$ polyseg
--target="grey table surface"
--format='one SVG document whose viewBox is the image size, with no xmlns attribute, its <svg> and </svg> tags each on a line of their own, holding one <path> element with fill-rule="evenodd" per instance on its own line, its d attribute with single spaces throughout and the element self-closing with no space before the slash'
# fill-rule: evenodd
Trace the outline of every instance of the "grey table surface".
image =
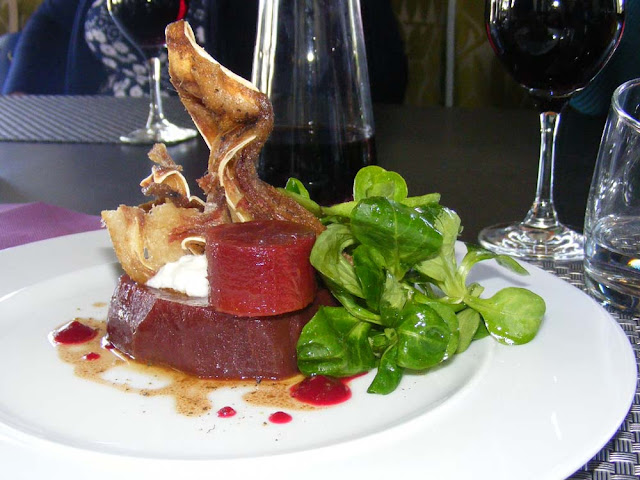
<svg viewBox="0 0 640 480">
<path fill-rule="evenodd" d="M 381 166 L 397 171 L 406 178 L 411 194 L 439 191 L 444 203 L 459 212 L 465 226 L 462 239 L 473 241 L 483 226 L 522 219 L 533 199 L 536 179 L 539 136 L 537 114 L 527 110 L 422 108 L 394 105 L 377 105 L 375 109 L 377 160 Z M 148 106 L 144 99 L 101 97 L 25 97 L 0 97 L 0 203 L 27 202 L 37 200 L 93 214 L 120 204 L 140 203 L 143 199 L 138 187 L 139 180 L 147 175 L 150 164 L 146 156 L 149 146 L 127 146 L 116 142 L 119 135 L 144 124 Z M 588 185 L 602 128 L 602 120 L 570 116 L 561 125 L 556 172 L 556 200 L 561 220 L 577 228 L 581 228 Z M 192 182 L 204 174 L 209 150 L 200 138 L 169 147 L 170 152 L 177 162 L 184 166 L 187 178 Z M 167 116 L 181 125 L 191 121 L 176 97 L 165 100 Z"/>
<path fill-rule="evenodd" d="M 460 213 L 464 226 L 462 240 L 475 241 L 480 228 L 496 223 L 522 219 L 533 199 L 536 181 L 539 134 L 537 114 L 528 110 L 484 109 L 471 110 L 384 105 L 374 107 L 378 165 L 399 172 L 407 181 L 410 193 L 419 194 L 436 191 L 442 193 L 442 202 Z M 139 190 L 139 181 L 148 175 L 150 164 L 146 157 L 149 146 L 128 146 L 117 143 L 117 136 L 144 123 L 148 106 L 144 99 L 115 99 L 107 97 L 38 97 L 0 98 L 0 203 L 44 202 L 91 214 L 123 204 L 138 204 L 145 200 Z M 581 229 L 588 187 L 604 122 L 604 118 L 590 118 L 570 111 L 563 114 L 557 150 L 555 198 L 561 221 Z M 576 479 L 623 479 L 640 477 L 640 398 L 637 392 L 635 402 L 619 431 L 596 457 L 570 477 Z M 203 175 L 207 165 L 208 149 L 200 138 L 169 147 L 170 154 L 184 167 L 185 176 L 191 182 Z M 546 263 L 541 266 L 580 288 L 584 288 L 581 265 Z M 640 330 L 638 317 L 611 311 L 626 333 L 638 359 Z M 190 122 L 179 102 L 174 98 L 165 102 L 168 117 L 182 125 Z"/>
</svg>

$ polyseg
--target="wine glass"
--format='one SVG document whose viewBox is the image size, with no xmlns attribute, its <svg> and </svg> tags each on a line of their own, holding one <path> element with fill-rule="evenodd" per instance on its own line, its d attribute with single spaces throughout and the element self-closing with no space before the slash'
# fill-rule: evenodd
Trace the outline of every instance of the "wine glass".
<svg viewBox="0 0 640 480">
<path fill-rule="evenodd" d="M 491 47 L 513 78 L 528 91 L 540 113 L 541 141 L 538 176 L 535 200 L 523 221 L 513 224 L 497 225 L 483 229 L 479 235 L 480 244 L 491 251 L 527 259 L 580 260 L 583 256 L 583 236 L 559 222 L 553 200 L 553 177 L 556 136 L 561 112 L 571 95 L 585 87 L 602 68 L 614 52 L 622 33 L 624 22 L 624 0 L 485 0 L 485 24 Z"/>
<path fill-rule="evenodd" d="M 161 69 L 159 56 L 166 44 L 165 33 L 166 26 L 170 23 L 184 18 L 188 9 L 188 0 L 108 0 L 108 10 L 115 23 L 124 35 L 141 51 L 147 62 L 150 92 L 150 112 L 145 126 L 119 138 L 121 142 L 132 144 L 146 144 L 159 142 L 168 143 L 175 143 L 196 137 L 196 130 L 177 126 L 167 120 L 164 115 L 160 90 Z"/>
</svg>

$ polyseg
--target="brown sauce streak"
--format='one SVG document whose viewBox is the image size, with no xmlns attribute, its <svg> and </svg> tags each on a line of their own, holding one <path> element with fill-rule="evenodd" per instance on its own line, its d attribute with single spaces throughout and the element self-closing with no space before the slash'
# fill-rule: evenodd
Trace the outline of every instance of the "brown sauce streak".
<svg viewBox="0 0 640 480">
<path fill-rule="evenodd" d="M 242 387 L 252 389 L 243 395 L 242 399 L 250 405 L 295 410 L 313 410 L 317 407 L 301 403 L 290 396 L 289 388 L 303 379 L 302 375 L 280 381 L 266 380 L 226 380 L 204 379 L 189 375 L 179 371 L 164 367 L 144 364 L 130 358 L 113 348 L 107 348 L 106 322 L 91 318 L 75 318 L 80 322 L 97 330 L 99 334 L 92 340 L 83 344 L 69 345 L 55 344 L 60 359 L 66 363 L 73 365 L 75 376 L 125 392 L 149 397 L 160 396 L 173 397 L 177 413 L 188 416 L 201 416 L 211 411 L 214 407 L 208 395 L 217 389 L 226 388 L 234 389 Z M 150 378 L 150 388 L 142 388 L 132 385 L 126 378 L 111 380 L 104 377 L 111 369 L 123 367 L 133 373 L 142 374 Z M 92 352 L 99 354 L 99 358 L 88 360 L 83 357 Z M 157 388 L 152 386 L 154 380 L 161 382 L 165 385 Z M 219 409 L 225 405 L 216 405 Z"/>
</svg>

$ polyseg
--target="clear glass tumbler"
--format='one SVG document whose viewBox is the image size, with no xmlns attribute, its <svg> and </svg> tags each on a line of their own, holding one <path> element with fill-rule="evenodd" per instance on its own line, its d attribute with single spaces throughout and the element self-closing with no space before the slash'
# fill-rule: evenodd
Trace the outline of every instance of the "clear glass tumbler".
<svg viewBox="0 0 640 480">
<path fill-rule="evenodd" d="M 284 186 L 289 177 L 296 177 L 306 185 L 313 200 L 325 205 L 343 201 L 351 197 L 354 176 L 361 167 L 375 162 L 374 125 L 359 0 L 260 0 L 257 37 L 253 63 L 252 82 L 269 97 L 274 109 L 274 129 L 262 153 L 259 165 L 259 173 L 262 179 L 276 186 Z"/>
<path fill-rule="evenodd" d="M 640 310 L 640 94 L 640 78 L 621 85 L 613 94 L 611 107 L 602 138 L 588 200 L 584 226 L 585 244 L 585 282 L 591 294 L 604 303 L 626 310 Z"/>
</svg>

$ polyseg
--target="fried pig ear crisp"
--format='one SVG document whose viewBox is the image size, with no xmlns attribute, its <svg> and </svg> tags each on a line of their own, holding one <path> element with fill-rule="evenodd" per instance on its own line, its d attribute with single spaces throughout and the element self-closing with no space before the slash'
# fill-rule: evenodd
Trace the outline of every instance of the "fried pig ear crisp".
<svg viewBox="0 0 640 480">
<path fill-rule="evenodd" d="M 210 149 L 208 172 L 199 183 L 207 195 L 207 206 L 205 210 L 228 208 L 232 221 L 238 222 L 273 219 L 286 220 L 304 224 L 320 233 L 324 228 L 316 217 L 292 200 L 258 178 L 256 167 L 259 154 L 273 127 L 273 111 L 267 96 L 260 92 L 249 82 L 223 67 L 196 43 L 194 35 L 188 23 L 180 20 L 167 26 L 166 33 L 171 81 L 186 108 Z"/>
<path fill-rule="evenodd" d="M 164 144 L 155 144 L 147 155 L 155 164 L 152 168 L 152 174 L 141 182 L 142 191 L 145 195 L 157 197 L 159 199 L 171 199 L 174 204 L 187 208 L 199 208 L 204 209 L 205 202 L 199 198 L 191 195 L 188 183 L 182 174 L 182 167 L 176 164 L 170 156 Z"/>
<path fill-rule="evenodd" d="M 116 255 L 126 273 L 135 281 L 143 283 L 156 274 L 160 267 L 170 262 L 178 260 L 185 252 L 182 246 L 182 240 L 190 235 L 190 231 L 203 215 L 204 201 L 191 195 L 187 181 L 181 173 L 181 167 L 175 163 L 168 153 L 164 145 L 156 144 L 149 153 L 149 157 L 155 164 L 152 169 L 152 174 L 141 182 L 142 191 L 147 195 L 155 196 L 156 200 L 138 207 L 120 206 L 116 211 L 102 211 L 102 219 L 108 229 Z"/>
<path fill-rule="evenodd" d="M 200 209 L 176 207 L 173 203 L 170 202 L 154 206 L 148 212 L 139 207 L 133 207 L 122 205 L 115 211 L 102 211 L 102 218 L 109 232 L 116 255 L 124 271 L 136 282 L 144 283 L 157 273 L 160 268 L 167 263 L 176 261 L 185 254 L 181 244 L 182 238 L 176 238 L 173 234 L 174 226 L 191 222 L 201 214 Z"/>
</svg>

